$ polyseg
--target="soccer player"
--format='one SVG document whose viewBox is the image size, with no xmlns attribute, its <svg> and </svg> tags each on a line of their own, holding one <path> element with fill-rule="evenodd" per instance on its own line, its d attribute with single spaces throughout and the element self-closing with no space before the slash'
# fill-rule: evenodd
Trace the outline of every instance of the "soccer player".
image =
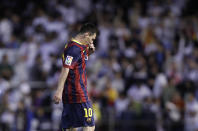
<svg viewBox="0 0 198 131">
<path fill-rule="evenodd" d="M 86 65 L 88 58 L 89 54 L 94 52 L 95 48 L 93 42 L 95 40 L 97 33 L 97 29 L 93 24 L 87 23 L 82 26 L 78 34 L 73 38 L 71 40 L 68 44 L 66 44 L 62 58 L 63 65 L 58 83 L 58 87 L 53 98 L 53 99 L 57 105 L 61 100 L 62 98 L 63 105 L 63 109 L 61 121 L 61 125 L 62 131 L 76 131 L 78 127 L 82 127 L 84 131 L 94 131 L 95 127 L 92 107 L 89 96 L 88 95 L 87 88 L 87 84 Z"/>
</svg>

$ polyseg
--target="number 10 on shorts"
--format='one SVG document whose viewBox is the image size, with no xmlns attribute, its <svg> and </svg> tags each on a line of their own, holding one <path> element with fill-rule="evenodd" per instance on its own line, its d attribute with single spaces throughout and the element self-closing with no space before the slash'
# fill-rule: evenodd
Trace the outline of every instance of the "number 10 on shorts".
<svg viewBox="0 0 198 131">
<path fill-rule="evenodd" d="M 85 114 L 84 118 L 85 116 L 87 118 L 88 117 L 92 117 L 92 109 L 90 108 L 86 109 L 88 108 L 84 108 Z"/>
</svg>

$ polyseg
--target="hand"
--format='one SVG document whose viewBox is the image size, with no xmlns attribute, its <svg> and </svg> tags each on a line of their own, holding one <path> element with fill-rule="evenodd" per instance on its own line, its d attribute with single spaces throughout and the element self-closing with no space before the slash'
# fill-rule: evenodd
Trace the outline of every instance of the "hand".
<svg viewBox="0 0 198 131">
<path fill-rule="evenodd" d="M 95 50 L 95 48 L 94 44 L 89 44 L 89 46 L 90 50 L 94 52 Z"/>
<path fill-rule="evenodd" d="M 59 104 L 60 100 L 61 102 L 62 96 L 62 92 L 58 90 L 57 90 L 53 98 L 53 102 L 54 100 L 55 104 Z"/>
</svg>

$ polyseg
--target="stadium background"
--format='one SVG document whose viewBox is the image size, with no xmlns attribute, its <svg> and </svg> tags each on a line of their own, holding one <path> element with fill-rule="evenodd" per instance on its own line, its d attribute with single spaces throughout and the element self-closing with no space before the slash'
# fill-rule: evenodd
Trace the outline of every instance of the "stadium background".
<svg viewBox="0 0 198 131">
<path fill-rule="evenodd" d="M 64 45 L 77 31 L 82 23 L 91 22 L 95 23 L 100 30 L 100 34 L 95 42 L 97 52 L 90 57 L 87 69 L 88 73 L 88 88 L 92 99 L 95 112 L 96 126 L 96 131 L 198 131 L 198 43 L 198 5 L 196 0 L 86 0 L 1 0 L 0 5 L 0 131 L 57 131 L 61 114 L 61 104 L 55 106 L 51 100 L 57 86 L 57 82 L 61 67 L 61 54 L 63 51 Z"/>
</svg>

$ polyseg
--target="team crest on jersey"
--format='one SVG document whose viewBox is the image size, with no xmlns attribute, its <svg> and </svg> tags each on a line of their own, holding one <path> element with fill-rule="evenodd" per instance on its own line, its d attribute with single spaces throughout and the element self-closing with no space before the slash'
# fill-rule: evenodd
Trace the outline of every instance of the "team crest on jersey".
<svg viewBox="0 0 198 131">
<path fill-rule="evenodd" d="M 73 58 L 72 56 L 67 56 L 65 62 L 66 65 L 70 66 L 72 62 Z"/>
<path fill-rule="evenodd" d="M 91 122 L 91 118 L 87 118 L 87 122 Z"/>
</svg>

